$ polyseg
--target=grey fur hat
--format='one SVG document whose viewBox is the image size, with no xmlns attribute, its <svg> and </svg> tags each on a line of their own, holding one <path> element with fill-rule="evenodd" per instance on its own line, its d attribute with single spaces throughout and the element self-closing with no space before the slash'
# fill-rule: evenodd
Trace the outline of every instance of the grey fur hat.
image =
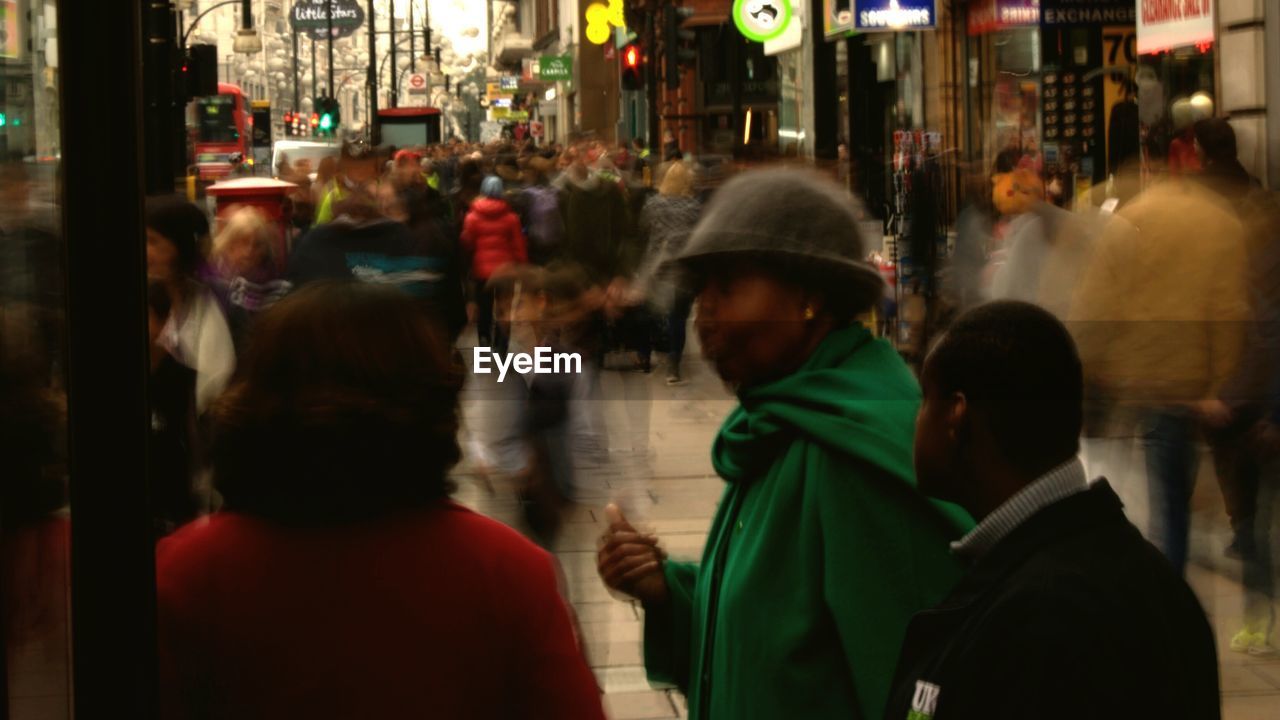
<svg viewBox="0 0 1280 720">
<path fill-rule="evenodd" d="M 781 168 L 746 172 L 728 181 L 716 193 L 706 208 L 683 251 L 672 260 L 687 269 L 704 268 L 720 257 L 739 254 L 783 256 L 817 263 L 832 272 L 832 280 L 869 303 L 883 292 L 883 279 L 877 270 L 864 260 L 865 248 L 858 225 L 857 200 L 833 182 L 810 171 Z"/>
</svg>

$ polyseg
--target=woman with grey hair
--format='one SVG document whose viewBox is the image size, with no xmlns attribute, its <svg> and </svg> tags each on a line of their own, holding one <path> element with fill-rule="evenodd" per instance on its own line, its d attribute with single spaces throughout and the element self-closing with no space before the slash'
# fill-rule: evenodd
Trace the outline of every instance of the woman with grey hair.
<svg viewBox="0 0 1280 720">
<path fill-rule="evenodd" d="M 645 611 L 645 662 L 650 678 L 675 683 L 687 693 L 691 718 L 782 717 L 829 718 L 880 718 L 909 617 L 942 599 L 961 572 L 945 548 L 972 524 L 969 516 L 954 506 L 933 503 L 916 492 L 912 463 L 913 423 L 920 400 L 920 389 L 904 362 L 886 341 L 874 337 L 858 320 L 883 292 L 879 273 L 864 263 L 853 198 L 827 180 L 794 169 L 747 173 L 726 183 L 712 200 L 677 260 L 697 297 L 696 324 L 704 355 L 741 400 L 714 440 L 711 461 L 727 484 L 700 563 L 670 561 L 653 536 L 638 532 L 615 506 L 607 509 L 610 526 L 601 540 L 597 569 L 607 586 L 642 601 Z"/>
</svg>

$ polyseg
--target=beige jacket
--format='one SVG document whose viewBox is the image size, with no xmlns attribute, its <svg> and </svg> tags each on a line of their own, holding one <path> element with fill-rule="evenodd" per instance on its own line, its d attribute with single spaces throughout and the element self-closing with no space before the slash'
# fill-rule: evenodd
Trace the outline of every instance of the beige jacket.
<svg viewBox="0 0 1280 720">
<path fill-rule="evenodd" d="M 1239 362 L 1248 314 L 1244 229 L 1227 205 L 1203 187 L 1185 181 L 1169 181 L 1150 188 L 1121 210 L 1106 226 L 1074 297 L 1068 321 L 1078 344 L 1087 381 L 1124 404 L 1165 405 L 1195 402 L 1214 396 Z"/>
</svg>

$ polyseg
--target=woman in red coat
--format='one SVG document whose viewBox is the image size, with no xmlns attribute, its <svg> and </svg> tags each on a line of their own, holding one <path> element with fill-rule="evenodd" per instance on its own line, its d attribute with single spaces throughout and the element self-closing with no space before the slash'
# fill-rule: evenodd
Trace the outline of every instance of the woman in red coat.
<svg viewBox="0 0 1280 720">
<path fill-rule="evenodd" d="M 163 714 L 167 718 L 603 718 L 598 688 L 575 641 L 569 609 L 558 592 L 552 558 L 515 532 L 449 501 L 448 469 L 458 460 L 458 379 L 445 333 L 401 291 L 370 284 L 331 282 L 308 286 L 267 311 L 253 328 L 242 376 L 215 406 L 214 477 L 226 503 L 221 512 L 182 528 L 159 544 L 157 566 Z"/>
<path fill-rule="evenodd" d="M 486 289 L 486 285 L 493 275 L 508 264 L 527 262 L 527 244 L 518 216 L 503 198 L 503 181 L 498 176 L 488 176 L 481 185 L 481 197 L 473 202 L 464 222 L 461 238 L 464 249 L 472 255 L 472 270 L 477 306 L 477 346 L 491 347 L 497 352 L 506 352 L 506 334 L 495 326 L 493 314 L 494 299 L 492 290 Z"/>
</svg>

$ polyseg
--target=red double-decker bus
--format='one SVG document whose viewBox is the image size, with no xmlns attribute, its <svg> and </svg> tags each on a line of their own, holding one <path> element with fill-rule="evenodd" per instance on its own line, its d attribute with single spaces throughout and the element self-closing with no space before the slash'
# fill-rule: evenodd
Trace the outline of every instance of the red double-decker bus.
<svg viewBox="0 0 1280 720">
<path fill-rule="evenodd" d="M 231 174 L 243 160 L 251 157 L 252 132 L 249 105 L 241 89 L 235 85 L 219 82 L 217 95 L 197 98 L 193 103 L 194 111 L 193 125 L 194 133 L 193 153 L 196 167 L 201 180 L 215 180 Z"/>
</svg>

